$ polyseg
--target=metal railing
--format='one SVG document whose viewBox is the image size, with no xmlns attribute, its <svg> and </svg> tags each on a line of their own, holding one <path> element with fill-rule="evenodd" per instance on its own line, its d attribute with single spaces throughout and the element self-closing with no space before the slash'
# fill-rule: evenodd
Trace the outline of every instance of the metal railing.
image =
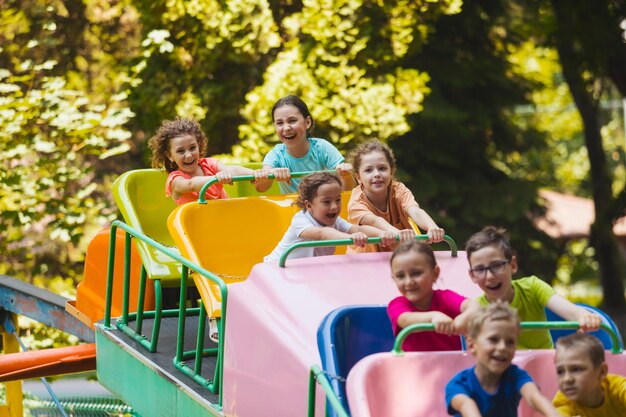
<svg viewBox="0 0 626 417">
<path fill-rule="evenodd" d="M 338 239 L 334 240 L 308 241 L 297 242 L 289 246 L 281 256 L 279 260 L 279 267 L 285 267 L 286 261 L 289 255 L 295 250 L 300 248 L 311 247 L 343 246 L 348 245 L 353 245 L 354 243 L 352 239 Z M 444 235 L 444 241 L 449 245 L 452 257 L 456 257 L 458 252 L 456 242 L 449 235 Z M 381 243 L 382 239 L 378 237 L 367 238 L 367 243 Z M 416 234 L 413 238 L 420 240 L 427 240 L 429 239 L 427 235 L 420 235 Z M 400 237 L 395 237 L 398 242 Z"/>
<path fill-rule="evenodd" d="M 431 323 L 417 323 L 408 326 L 405 328 L 396 336 L 392 352 L 397 355 L 402 355 L 404 352 L 402 348 L 402 344 L 408 335 L 415 332 L 426 331 L 434 331 L 435 325 Z M 536 322 L 522 322 L 521 327 L 522 331 L 529 330 L 569 329 L 577 329 L 581 326 L 579 322 L 567 321 L 545 322 Z M 620 343 L 619 338 L 615 331 L 608 325 L 603 323 L 601 325 L 601 329 L 608 333 L 611 339 L 612 345 L 611 350 L 613 354 L 621 354 L 623 350 Z"/>
<path fill-rule="evenodd" d="M 161 322 L 163 316 L 178 317 L 177 340 L 176 352 L 173 362 L 176 368 L 213 393 L 219 393 L 219 407 L 222 403 L 222 393 L 221 386 L 223 375 L 223 365 L 225 325 L 227 298 L 227 288 L 225 283 L 221 278 L 123 222 L 116 220 L 111 224 L 105 308 L 104 326 L 107 330 L 117 328 L 152 352 L 156 349 L 156 340 L 149 341 L 141 332 L 144 318 L 154 318 L 153 336 L 158 335 Z M 182 269 L 179 304 L 179 309 L 166 310 L 161 312 L 158 308 L 154 311 L 143 311 L 146 283 L 146 274 L 143 265 L 140 277 L 137 313 L 129 314 L 130 283 L 130 259 L 132 238 L 138 239 L 155 248 L 166 255 L 182 264 Z M 215 283 L 220 288 L 222 317 L 218 325 L 219 342 L 217 348 L 204 349 L 203 344 L 206 321 L 206 312 L 202 304 L 197 308 L 187 308 L 186 304 L 189 269 Z M 111 326 L 111 311 L 113 292 L 116 234 L 117 227 L 126 231 L 125 238 L 122 313 L 116 321 L 115 326 Z M 198 339 L 195 351 L 184 352 L 185 326 L 185 319 L 190 316 L 199 314 Z M 205 378 L 200 374 L 202 357 L 209 355 L 217 356 L 215 371 L 212 379 Z M 191 358 L 195 358 L 195 364 L 194 368 L 189 367 L 184 361 Z M 131 320 L 136 320 L 135 330 L 128 325 Z M 157 306 L 161 305 L 161 300 L 154 300 Z"/>
<path fill-rule="evenodd" d="M 206 204 L 207 202 L 205 195 L 208 188 L 214 185 L 220 181 L 215 177 L 214 177 L 203 185 L 199 192 L 199 197 L 197 201 L 200 204 Z M 324 172 L 336 173 L 336 170 L 329 170 L 323 171 L 313 171 L 293 172 L 290 174 L 291 178 L 300 178 L 313 173 Z M 243 181 L 251 181 L 255 180 L 254 175 L 244 175 L 240 176 L 236 176 L 232 177 L 232 182 Z M 272 174 L 268 174 L 268 179 L 275 179 L 275 176 Z"/>
<path fill-rule="evenodd" d="M 313 365 L 310 370 L 309 377 L 308 402 L 308 417 L 315 417 L 316 397 L 315 395 L 317 386 L 316 381 L 320 384 L 328 401 L 326 401 L 336 413 L 338 417 L 349 417 L 348 413 L 344 408 L 336 393 L 335 393 L 325 372 L 317 365 Z"/>
</svg>

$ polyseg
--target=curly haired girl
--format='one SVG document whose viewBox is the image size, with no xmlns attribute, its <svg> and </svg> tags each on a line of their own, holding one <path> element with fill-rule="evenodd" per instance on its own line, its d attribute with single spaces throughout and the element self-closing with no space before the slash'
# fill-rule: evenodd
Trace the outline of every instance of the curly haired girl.
<svg viewBox="0 0 626 417">
<path fill-rule="evenodd" d="M 166 195 L 172 197 L 178 205 L 197 200 L 201 187 L 214 177 L 221 182 L 208 188 L 206 195 L 208 199 L 220 199 L 229 198 L 222 184 L 232 184 L 232 175 L 255 175 L 255 180 L 268 177 L 261 171 L 256 171 L 240 166 L 227 166 L 215 158 L 201 157 L 206 154 L 208 140 L 197 121 L 185 118 L 177 118 L 173 120 L 164 120 L 154 136 L 149 141 L 149 147 L 153 150 L 152 167 L 166 170 L 169 174 L 166 184 Z"/>
</svg>

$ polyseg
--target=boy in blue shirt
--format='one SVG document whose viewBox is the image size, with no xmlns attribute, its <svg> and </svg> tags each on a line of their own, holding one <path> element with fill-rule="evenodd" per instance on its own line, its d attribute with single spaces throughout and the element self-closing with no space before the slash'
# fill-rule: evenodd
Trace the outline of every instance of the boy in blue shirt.
<svg viewBox="0 0 626 417">
<path fill-rule="evenodd" d="M 459 372 L 447 385 L 445 392 L 446 405 L 450 415 L 466 417 L 516 417 L 519 403 L 522 396 L 531 407 L 546 417 L 560 416 L 549 400 L 543 396 L 529 374 L 524 370 L 512 364 L 520 331 L 520 322 L 516 311 L 503 301 L 498 300 L 481 309 L 470 318 L 467 342 L 468 348 L 476 359 L 476 366 Z"/>
</svg>

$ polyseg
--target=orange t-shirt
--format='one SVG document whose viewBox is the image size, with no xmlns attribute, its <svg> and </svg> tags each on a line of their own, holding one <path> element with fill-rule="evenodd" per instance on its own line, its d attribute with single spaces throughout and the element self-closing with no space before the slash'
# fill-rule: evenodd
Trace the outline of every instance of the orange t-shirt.
<svg viewBox="0 0 626 417">
<path fill-rule="evenodd" d="M 201 158 L 198 163 L 202 170 L 205 176 L 214 176 L 218 171 L 218 160 L 214 158 Z M 206 199 L 225 199 L 229 198 L 222 184 L 218 183 L 208 188 L 206 195 Z M 191 176 L 183 171 L 178 170 L 170 173 L 166 182 L 166 196 L 169 197 L 172 195 L 171 183 L 174 178 L 181 176 L 187 179 L 191 179 Z M 189 202 L 197 201 L 199 197 L 199 191 L 192 192 L 183 194 L 179 199 L 174 201 L 179 205 Z"/>
<path fill-rule="evenodd" d="M 364 216 L 371 214 L 381 217 L 393 226 L 400 230 L 412 228 L 408 219 L 408 209 L 413 206 L 419 206 L 412 193 L 403 183 L 397 181 L 393 181 L 390 185 L 387 202 L 387 211 L 380 211 L 368 198 L 360 185 L 353 189 L 350 200 L 348 204 L 348 220 L 354 224 L 360 225 Z M 358 247 L 350 248 L 351 253 L 373 252 L 389 250 L 379 247 L 379 245 L 367 245 L 364 247 Z"/>
</svg>

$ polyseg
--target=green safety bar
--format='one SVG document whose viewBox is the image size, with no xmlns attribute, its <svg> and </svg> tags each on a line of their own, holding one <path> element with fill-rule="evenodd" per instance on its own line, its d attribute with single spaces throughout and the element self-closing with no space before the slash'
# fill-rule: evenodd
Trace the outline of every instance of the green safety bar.
<svg viewBox="0 0 626 417">
<path fill-rule="evenodd" d="M 529 322 L 522 322 L 521 327 L 522 331 L 527 330 L 569 329 L 577 329 L 581 326 L 579 322 L 571 321 L 543 322 L 538 322 L 533 321 Z M 396 336 L 392 352 L 396 355 L 402 355 L 404 352 L 402 348 L 402 344 L 407 336 L 411 333 L 422 331 L 434 331 L 435 325 L 431 323 L 417 323 L 406 327 Z M 611 339 L 612 345 L 611 350 L 613 354 L 621 354 L 623 350 L 620 344 L 618 336 L 612 328 L 606 324 L 601 324 L 601 329 L 608 333 Z"/>
<path fill-rule="evenodd" d="M 116 232 L 118 227 L 126 231 L 124 269 L 124 283 L 122 317 L 115 326 L 146 347 L 149 348 L 144 336 L 131 332 L 127 325 L 129 316 L 130 270 L 130 253 L 131 237 L 137 238 L 177 261 L 183 265 L 181 280 L 179 305 L 176 355 L 173 361 L 175 367 L 214 393 L 219 392 L 219 408 L 222 403 L 222 389 L 224 348 L 223 337 L 225 330 L 227 299 L 228 290 L 224 281 L 219 277 L 130 226 L 119 220 L 115 220 L 111 225 L 105 307 L 104 325 L 106 329 L 114 329 L 111 325 L 111 311 L 114 273 Z M 217 355 L 215 375 L 214 380 L 210 381 L 199 375 L 200 370 L 198 366 L 192 369 L 184 363 L 191 356 L 189 352 L 184 352 L 184 332 L 186 314 L 200 312 L 199 335 L 203 333 L 206 318 L 206 314 L 202 305 L 197 309 L 186 309 L 188 270 L 194 271 L 218 285 L 220 289 L 222 318 L 218 321 L 218 332 L 220 339 L 217 349 L 203 349 L 200 345 L 196 347 L 196 352 L 192 352 L 196 358 L 196 363 L 203 353 L 213 354 Z M 143 308 L 145 294 L 145 270 L 142 268 L 138 306 L 138 310 Z M 160 315 L 155 313 L 150 314 L 137 313 L 138 327 L 140 327 L 142 318 L 154 316 L 155 322 L 155 328 L 160 326 Z"/>
<path fill-rule="evenodd" d="M 201 188 L 199 193 L 199 197 L 197 201 L 200 204 L 206 204 L 207 202 L 205 195 L 206 192 L 209 187 L 219 182 L 219 181 L 215 176 L 206 183 Z M 336 173 L 335 170 L 325 170 L 320 171 L 291 172 L 291 178 L 297 178 L 306 176 L 313 173 L 320 172 L 325 172 Z M 255 180 L 254 175 L 244 175 L 240 176 L 236 176 L 232 177 L 233 182 L 242 181 L 251 181 Z M 275 178 L 273 174 L 269 174 L 267 179 L 273 179 Z"/>
<path fill-rule="evenodd" d="M 336 412 L 339 417 L 349 417 L 348 413 L 344 408 L 332 387 L 324 371 L 317 365 L 313 365 L 310 370 L 309 379 L 308 406 L 308 417 L 315 417 L 315 398 L 316 386 L 315 381 L 319 382 L 323 389 L 328 401 L 331 405 L 332 409 Z"/>
<path fill-rule="evenodd" d="M 306 247 L 320 247 L 331 246 L 350 245 L 354 244 L 353 239 L 339 239 L 335 240 L 307 241 L 297 242 L 288 247 L 279 259 L 279 266 L 283 268 L 290 253 L 299 248 Z M 456 257 L 458 252 L 456 242 L 449 235 L 444 235 L 444 240 L 450 247 L 452 257 Z M 381 243 L 382 239 L 378 237 L 368 238 L 366 243 Z M 421 235 L 416 234 L 413 238 L 420 240 L 429 240 L 428 236 L 423 234 Z M 399 241 L 400 237 L 396 236 L 396 240 Z"/>
</svg>

